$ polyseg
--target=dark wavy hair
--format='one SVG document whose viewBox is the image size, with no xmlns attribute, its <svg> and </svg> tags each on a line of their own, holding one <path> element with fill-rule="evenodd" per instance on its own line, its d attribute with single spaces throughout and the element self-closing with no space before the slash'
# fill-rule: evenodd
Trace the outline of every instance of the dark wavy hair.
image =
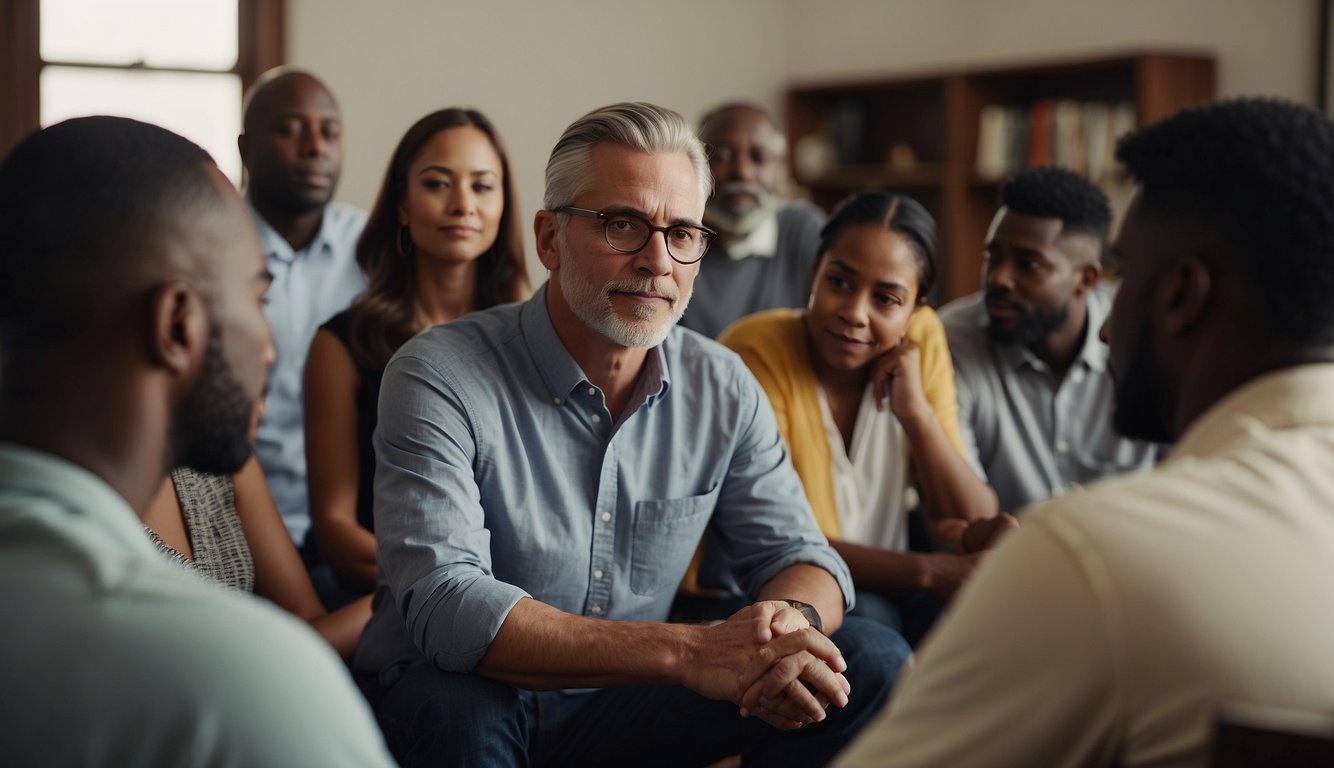
<svg viewBox="0 0 1334 768">
<path fill-rule="evenodd" d="M 816 261 L 817 270 L 825 255 L 834 248 L 838 240 L 851 228 L 863 225 L 878 225 L 903 236 L 911 246 L 917 261 L 919 282 L 916 303 L 924 303 L 935 282 L 936 225 L 933 218 L 920 203 L 909 197 L 887 191 L 873 191 L 853 194 L 840 202 L 820 232 L 819 257 Z"/>
<path fill-rule="evenodd" d="M 415 261 L 399 253 L 399 210 L 407 194 L 409 168 L 425 145 L 444 129 L 472 126 L 486 134 L 501 161 L 504 208 L 494 244 L 477 259 L 476 307 L 480 309 L 525 298 L 529 288 L 517 198 L 508 155 L 501 137 L 487 117 L 474 109 L 448 108 L 426 115 L 407 130 L 394 150 L 377 198 L 356 248 L 356 260 L 368 278 L 368 289 L 354 301 L 350 310 L 351 352 L 357 364 L 374 369 L 382 369 L 396 350 L 414 334 L 414 293 L 416 276 Z"/>
<path fill-rule="evenodd" d="M 1142 215 L 1165 215 L 1207 228 L 1228 244 L 1250 283 L 1265 322 L 1279 334 L 1299 343 L 1324 345 L 1334 342 L 1334 159 L 1334 123 L 1313 109 L 1274 98 L 1244 98 L 1211 103 L 1185 110 L 1121 138 L 1115 155 L 1140 185 L 1139 210 Z"/>
</svg>

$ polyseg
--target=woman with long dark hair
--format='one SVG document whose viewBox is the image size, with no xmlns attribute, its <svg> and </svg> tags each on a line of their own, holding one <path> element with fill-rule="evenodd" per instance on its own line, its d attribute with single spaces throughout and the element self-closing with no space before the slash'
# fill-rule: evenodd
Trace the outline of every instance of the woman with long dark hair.
<svg viewBox="0 0 1334 768">
<path fill-rule="evenodd" d="M 340 585 L 360 593 L 374 589 L 376 578 L 372 509 L 374 454 L 372 442 L 382 370 L 399 346 L 421 329 L 458 318 L 467 312 L 526 298 L 529 292 L 518 207 L 508 156 L 498 133 L 485 116 L 474 110 L 451 108 L 428 114 L 410 128 L 397 145 L 357 249 L 357 259 L 368 278 L 368 289 L 346 310 L 324 324 L 313 341 L 305 371 L 305 422 L 311 515 L 320 557 L 330 565 Z"/>
</svg>

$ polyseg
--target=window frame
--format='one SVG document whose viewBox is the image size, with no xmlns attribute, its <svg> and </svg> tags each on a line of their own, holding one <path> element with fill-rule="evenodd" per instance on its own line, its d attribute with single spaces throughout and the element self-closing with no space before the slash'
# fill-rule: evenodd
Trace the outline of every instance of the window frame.
<svg viewBox="0 0 1334 768">
<path fill-rule="evenodd" d="M 224 71 L 136 65 L 112 65 L 42 60 L 40 53 L 40 0 L 4 0 L 0 5 L 0 156 L 4 155 L 23 137 L 40 127 L 40 76 L 44 66 L 51 65 L 131 71 L 212 72 L 230 73 L 240 77 L 243 94 L 263 72 L 285 62 L 285 0 L 236 0 L 238 13 L 237 62 L 231 70 Z"/>
</svg>

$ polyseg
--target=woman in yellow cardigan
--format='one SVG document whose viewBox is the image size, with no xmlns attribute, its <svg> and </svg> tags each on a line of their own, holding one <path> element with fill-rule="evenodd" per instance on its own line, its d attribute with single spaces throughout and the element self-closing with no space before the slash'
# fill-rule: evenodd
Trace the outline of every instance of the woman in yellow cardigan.
<svg viewBox="0 0 1334 768">
<path fill-rule="evenodd" d="M 718 339 L 739 353 L 767 392 L 818 522 L 851 569 L 858 592 L 856 613 L 887 622 L 915 641 L 942 602 L 948 599 L 975 567 L 980 554 L 906 552 L 908 511 L 920 507 L 937 538 L 956 536 L 969 522 L 997 515 L 996 494 L 970 469 L 961 452 L 953 371 L 944 331 L 936 314 L 924 302 L 934 278 L 935 223 L 922 206 L 908 197 L 879 192 L 859 194 L 843 201 L 821 233 L 820 252 L 807 309 L 765 311 L 740 320 Z M 904 613 L 923 614 L 920 622 Z"/>
</svg>

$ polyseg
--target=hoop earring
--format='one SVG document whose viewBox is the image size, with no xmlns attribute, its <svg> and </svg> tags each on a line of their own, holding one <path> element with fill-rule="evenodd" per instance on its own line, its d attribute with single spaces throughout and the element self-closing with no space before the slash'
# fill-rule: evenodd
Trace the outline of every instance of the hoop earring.
<svg viewBox="0 0 1334 768">
<path fill-rule="evenodd" d="M 396 234 L 396 247 L 398 254 L 402 257 L 406 257 L 411 255 L 413 251 L 413 244 L 409 227 L 403 226 Z M 406 233 L 408 235 L 406 247 L 404 243 L 403 235 Z"/>
</svg>

